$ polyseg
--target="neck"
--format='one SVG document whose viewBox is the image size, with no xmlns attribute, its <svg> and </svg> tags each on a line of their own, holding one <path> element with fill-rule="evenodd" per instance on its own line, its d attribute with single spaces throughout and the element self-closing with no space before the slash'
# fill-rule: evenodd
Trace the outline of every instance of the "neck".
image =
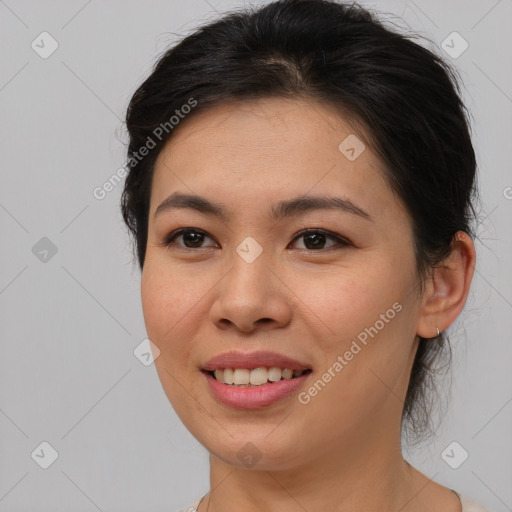
<svg viewBox="0 0 512 512">
<path fill-rule="evenodd" d="M 381 431 L 372 438 L 368 437 L 369 432 L 358 432 L 361 441 L 347 446 L 330 447 L 323 453 L 317 453 L 305 462 L 281 470 L 247 469 L 227 464 L 215 455 L 210 455 L 210 485 L 212 490 L 202 502 L 197 512 L 224 512 L 229 509 L 241 512 L 265 512 L 317 510 L 332 512 L 351 512 L 355 510 L 417 512 L 428 510 L 425 488 L 430 482 L 427 478 L 409 465 L 403 458 L 399 442 L 394 444 L 389 443 L 389 434 Z"/>
</svg>

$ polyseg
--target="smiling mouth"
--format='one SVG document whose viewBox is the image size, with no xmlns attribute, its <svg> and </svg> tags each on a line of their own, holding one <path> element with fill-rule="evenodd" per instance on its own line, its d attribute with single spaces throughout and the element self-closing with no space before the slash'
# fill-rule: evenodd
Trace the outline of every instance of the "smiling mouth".
<svg viewBox="0 0 512 512">
<path fill-rule="evenodd" d="M 205 373 L 208 374 L 221 383 L 233 387 L 243 387 L 247 388 L 267 385 L 284 380 L 291 380 L 304 375 L 311 373 L 312 369 L 300 370 L 294 370 L 289 368 L 269 367 L 258 367 L 260 368 L 250 369 L 239 368 L 233 369 L 229 368 L 223 369 L 218 369 L 213 371 L 201 370 Z"/>
</svg>

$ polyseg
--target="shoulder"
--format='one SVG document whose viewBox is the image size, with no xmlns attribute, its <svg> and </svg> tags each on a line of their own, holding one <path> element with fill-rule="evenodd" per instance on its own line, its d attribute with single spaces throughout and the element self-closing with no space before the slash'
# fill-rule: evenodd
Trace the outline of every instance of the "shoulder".
<svg viewBox="0 0 512 512">
<path fill-rule="evenodd" d="M 187 507 L 181 509 L 175 512 L 197 512 L 196 508 L 197 508 L 198 504 L 199 506 L 200 498 L 193 503 Z"/>
<path fill-rule="evenodd" d="M 457 493 L 462 503 L 463 512 L 490 512 L 488 509 L 484 508 L 481 504 L 469 497 L 461 494 Z M 175 512 L 197 512 L 196 509 L 199 504 L 200 500 L 199 499 L 192 504 Z"/>
<path fill-rule="evenodd" d="M 489 510 L 484 507 L 479 503 L 471 498 L 470 497 L 459 494 L 460 499 L 462 503 L 462 508 L 463 512 L 490 512 Z"/>
</svg>

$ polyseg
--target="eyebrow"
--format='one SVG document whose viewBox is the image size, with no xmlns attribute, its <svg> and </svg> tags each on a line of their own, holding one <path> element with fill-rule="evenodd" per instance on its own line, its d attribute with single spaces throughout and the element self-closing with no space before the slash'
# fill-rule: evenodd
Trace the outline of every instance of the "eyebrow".
<svg viewBox="0 0 512 512">
<path fill-rule="evenodd" d="M 300 196 L 289 200 L 284 200 L 272 206 L 269 212 L 270 219 L 277 221 L 282 219 L 300 215 L 311 211 L 327 209 L 335 209 L 347 213 L 353 214 L 370 221 L 373 221 L 372 217 L 364 210 L 349 199 L 329 196 Z M 231 217 L 224 205 L 214 203 L 204 197 L 197 195 L 175 192 L 168 197 L 156 208 L 154 217 L 165 211 L 172 209 L 191 209 L 201 213 L 215 216 L 225 221 L 229 220 Z"/>
</svg>

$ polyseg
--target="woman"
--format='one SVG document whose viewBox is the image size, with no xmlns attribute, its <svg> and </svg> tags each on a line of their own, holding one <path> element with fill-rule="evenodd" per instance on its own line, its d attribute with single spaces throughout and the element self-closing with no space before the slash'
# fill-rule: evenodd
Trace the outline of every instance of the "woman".
<svg viewBox="0 0 512 512">
<path fill-rule="evenodd" d="M 166 52 L 132 98 L 127 113 L 129 171 L 122 199 L 123 216 L 135 239 L 140 268 L 143 313 L 162 387 L 186 427 L 210 453 L 210 492 L 186 510 L 202 512 L 304 511 L 354 511 L 449 512 L 485 510 L 475 502 L 433 481 L 403 460 L 401 438 L 419 438 L 430 430 L 427 391 L 435 360 L 443 355 L 445 331 L 463 310 L 476 264 L 472 230 L 475 171 L 475 157 L 455 75 L 438 56 L 384 26 L 362 7 L 319 0 L 283 1 L 227 16 L 200 29 Z"/>
</svg>

